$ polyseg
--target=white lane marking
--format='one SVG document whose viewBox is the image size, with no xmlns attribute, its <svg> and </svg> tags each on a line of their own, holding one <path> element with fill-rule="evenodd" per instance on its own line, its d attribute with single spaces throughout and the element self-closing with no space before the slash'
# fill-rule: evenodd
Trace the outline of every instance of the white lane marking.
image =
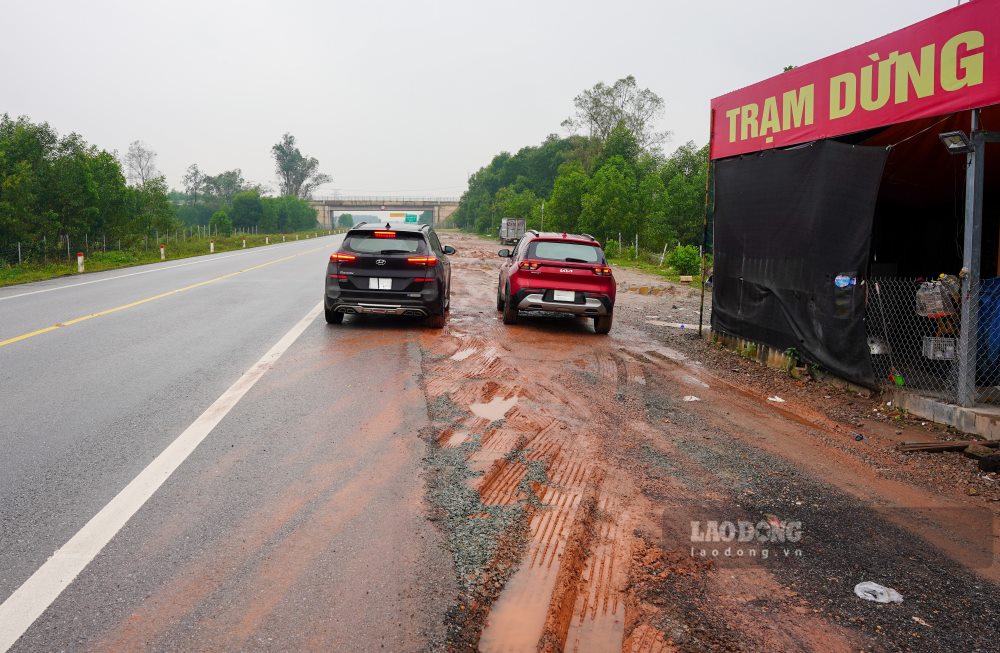
<svg viewBox="0 0 1000 653">
<path fill-rule="evenodd" d="M 313 308 L 140 473 L 12 594 L 0 606 L 0 652 L 6 652 L 91 561 L 199 445 L 261 377 L 266 373 L 316 318 L 324 305 L 320 302 Z"/>
<path fill-rule="evenodd" d="M 215 256 L 206 255 L 206 259 L 198 256 L 198 260 L 136 272 L 71 284 L 21 293 L 12 295 L 0 296 L 0 301 L 82 286 L 130 277 L 169 270 L 199 264 L 223 260 L 230 258 L 269 251 L 274 247 L 282 245 L 290 245 L 307 241 L 290 241 L 286 243 L 278 243 L 272 246 L 256 247 L 244 252 Z M 320 236 L 316 240 L 324 237 Z"/>
</svg>

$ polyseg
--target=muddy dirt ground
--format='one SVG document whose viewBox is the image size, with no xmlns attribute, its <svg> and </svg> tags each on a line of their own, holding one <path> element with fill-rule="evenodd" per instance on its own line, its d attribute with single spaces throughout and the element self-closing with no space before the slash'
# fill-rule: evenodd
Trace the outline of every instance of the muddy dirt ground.
<svg viewBox="0 0 1000 653">
<path fill-rule="evenodd" d="M 431 646 L 449 650 L 518 651 L 984 651 L 1000 649 L 1000 602 L 993 522 L 1000 507 L 1000 481 L 959 454 L 900 454 L 894 449 L 898 442 L 955 436 L 910 419 L 879 400 L 823 383 L 796 380 L 718 348 L 697 336 L 699 292 L 630 270 L 615 271 L 621 286 L 652 286 L 654 293 L 620 292 L 611 335 L 595 335 L 589 322 L 557 316 L 523 316 L 519 325 L 504 326 L 493 306 L 499 261 L 494 242 L 463 234 L 445 234 L 444 241 L 454 246 L 452 312 L 444 332 L 420 335 L 422 381 L 431 425 L 424 429 L 427 499 L 432 521 L 440 528 L 452 556 L 459 591 L 447 617 L 447 634 Z M 865 580 L 898 590 L 904 602 L 881 604 L 857 598 L 853 588 Z M 726 540 L 726 523 L 754 525 L 755 541 Z M 724 536 L 708 542 L 692 541 L 710 532 L 714 521 Z"/>
</svg>

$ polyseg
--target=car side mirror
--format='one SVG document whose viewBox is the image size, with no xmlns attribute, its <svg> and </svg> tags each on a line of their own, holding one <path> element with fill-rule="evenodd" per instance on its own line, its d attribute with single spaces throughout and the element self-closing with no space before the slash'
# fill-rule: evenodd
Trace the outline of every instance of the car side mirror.
<svg viewBox="0 0 1000 653">
<path fill-rule="evenodd" d="M 449 245 L 445 245 L 444 247 L 443 245 L 443 252 L 447 255 L 452 255 L 456 253 L 456 249 L 453 247 Z"/>
<path fill-rule="evenodd" d="M 498 251 L 498 256 L 501 257 L 510 257 L 511 253 L 509 249 L 502 249 Z"/>
</svg>

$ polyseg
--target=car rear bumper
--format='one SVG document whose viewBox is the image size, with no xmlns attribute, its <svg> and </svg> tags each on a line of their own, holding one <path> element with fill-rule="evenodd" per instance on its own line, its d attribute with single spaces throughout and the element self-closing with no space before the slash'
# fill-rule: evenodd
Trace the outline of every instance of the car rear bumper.
<svg viewBox="0 0 1000 653">
<path fill-rule="evenodd" d="M 403 316 L 422 317 L 427 317 L 432 314 L 428 309 L 422 306 L 412 306 L 393 304 L 360 302 L 355 304 L 349 304 L 343 303 L 337 304 L 330 309 L 335 312 L 347 314 L 370 314 Z"/>
<path fill-rule="evenodd" d="M 386 292 L 379 294 L 354 291 L 343 291 L 339 288 L 328 285 L 325 300 L 325 307 L 327 311 L 349 314 L 372 314 L 425 317 L 443 313 L 440 296 L 435 285 L 419 293 L 406 293 Z"/>
<path fill-rule="evenodd" d="M 539 289 L 526 289 L 514 293 L 513 302 L 520 311 L 538 311 L 564 313 L 585 316 L 605 316 L 611 313 L 613 306 L 610 298 L 606 295 L 599 295 L 591 293 L 578 293 L 578 301 L 574 303 L 554 301 L 545 297 L 551 296 L 551 292 Z"/>
</svg>

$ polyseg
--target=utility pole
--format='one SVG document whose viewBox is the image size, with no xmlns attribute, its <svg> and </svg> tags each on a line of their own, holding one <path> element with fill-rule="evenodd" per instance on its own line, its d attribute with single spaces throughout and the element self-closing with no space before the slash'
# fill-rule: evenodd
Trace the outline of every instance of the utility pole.
<svg viewBox="0 0 1000 653">
<path fill-rule="evenodd" d="M 544 231 L 544 216 L 545 202 L 544 199 L 541 205 L 541 218 L 540 231 Z"/>
</svg>

